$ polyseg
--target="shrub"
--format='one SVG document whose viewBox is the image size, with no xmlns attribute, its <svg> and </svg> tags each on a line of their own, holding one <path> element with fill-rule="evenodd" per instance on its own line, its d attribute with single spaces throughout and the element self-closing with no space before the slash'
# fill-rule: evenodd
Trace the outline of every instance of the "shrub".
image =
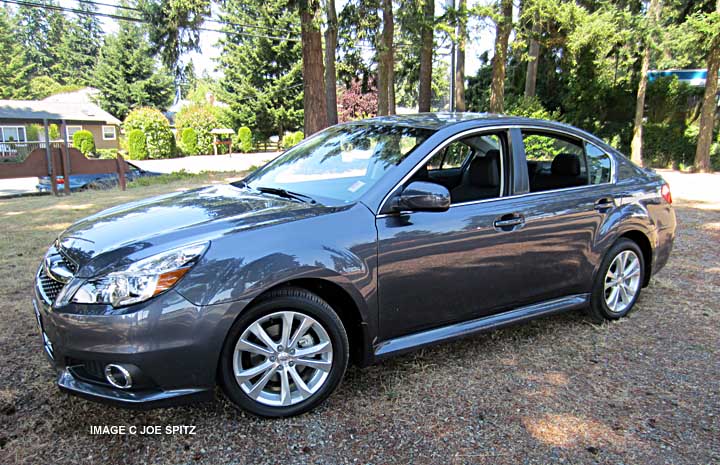
<svg viewBox="0 0 720 465">
<path fill-rule="evenodd" d="M 123 123 L 123 127 L 128 134 L 135 130 L 141 130 L 145 137 L 146 158 L 156 159 L 159 158 L 168 158 L 174 156 L 176 151 L 175 139 L 167 119 L 159 110 L 145 107 L 146 108 L 138 108 L 130 112 Z M 128 149 L 132 153 L 131 144 Z"/>
<path fill-rule="evenodd" d="M 119 151 L 118 149 L 97 149 L 97 154 L 98 158 L 103 159 L 116 159 Z"/>
<path fill-rule="evenodd" d="M 190 127 L 186 127 L 181 131 L 180 148 L 185 155 L 198 155 L 198 137 L 197 133 L 194 128 Z"/>
<path fill-rule="evenodd" d="M 252 132 L 248 127 L 244 126 L 238 129 L 237 141 L 239 145 L 241 152 L 246 153 L 252 151 Z"/>
<path fill-rule="evenodd" d="M 30 124 L 26 126 L 26 136 L 28 141 L 40 141 L 40 135 L 42 134 L 44 139 L 44 129 L 42 125 L 38 124 Z"/>
<path fill-rule="evenodd" d="M 643 130 L 643 159 L 645 164 L 652 167 L 657 167 L 664 168 L 671 167 L 688 166 L 692 164 L 695 152 L 695 146 L 697 135 L 693 135 L 693 131 L 685 131 L 681 125 L 665 123 L 645 123 Z"/>
<path fill-rule="evenodd" d="M 57 124 L 50 124 L 49 127 L 49 135 L 51 140 L 59 140 L 60 138 L 60 132 L 59 128 Z"/>
<path fill-rule="evenodd" d="M 182 107 L 175 117 L 175 122 L 178 133 L 182 136 L 184 129 L 191 128 L 195 130 L 197 139 L 197 154 L 213 154 L 213 142 L 214 138 L 210 131 L 218 127 L 218 122 L 214 108 L 208 105 L 195 104 Z"/>
<path fill-rule="evenodd" d="M 296 145 L 304 139 L 304 133 L 301 131 L 296 131 L 292 133 L 286 133 L 283 137 L 281 141 L 281 147 L 284 149 L 288 149 Z"/>
<path fill-rule="evenodd" d="M 141 129 L 134 129 L 129 132 L 127 137 L 128 149 L 128 158 L 138 160 L 148 159 L 147 143 L 146 136 Z"/>
<path fill-rule="evenodd" d="M 511 115 L 531 118 L 551 120 L 560 120 L 560 116 L 559 112 L 550 112 L 545 108 L 537 97 L 528 97 L 522 96 L 515 99 L 510 98 L 505 113 Z"/>
<path fill-rule="evenodd" d="M 79 150 L 86 156 L 90 155 L 95 153 L 95 145 L 94 138 L 91 132 L 87 130 L 81 130 L 74 133 L 72 137 L 72 145 Z"/>
</svg>

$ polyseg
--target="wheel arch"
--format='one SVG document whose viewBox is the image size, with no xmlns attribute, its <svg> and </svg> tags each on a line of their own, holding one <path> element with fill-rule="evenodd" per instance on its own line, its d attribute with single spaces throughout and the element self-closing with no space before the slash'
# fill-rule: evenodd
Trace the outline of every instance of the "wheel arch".
<svg viewBox="0 0 720 465">
<path fill-rule="evenodd" d="M 646 287 L 649 283 L 652 272 L 652 260 L 653 254 L 651 241 L 646 234 L 641 231 L 636 229 L 632 229 L 624 232 L 618 236 L 616 241 L 625 238 L 630 240 L 636 243 L 640 249 L 643 255 L 643 260 L 645 267 L 645 274 L 643 280 L 642 287 Z"/>
</svg>

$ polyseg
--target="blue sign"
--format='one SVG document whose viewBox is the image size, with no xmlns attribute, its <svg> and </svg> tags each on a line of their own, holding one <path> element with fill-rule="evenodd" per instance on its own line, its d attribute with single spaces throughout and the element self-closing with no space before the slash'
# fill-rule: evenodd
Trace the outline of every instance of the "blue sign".
<svg viewBox="0 0 720 465">
<path fill-rule="evenodd" d="M 651 82 L 661 77 L 668 76 L 677 76 L 679 81 L 687 83 L 691 86 L 704 87 L 706 83 L 707 75 L 707 69 L 693 69 L 691 70 L 652 70 L 648 72 L 648 80 Z"/>
</svg>

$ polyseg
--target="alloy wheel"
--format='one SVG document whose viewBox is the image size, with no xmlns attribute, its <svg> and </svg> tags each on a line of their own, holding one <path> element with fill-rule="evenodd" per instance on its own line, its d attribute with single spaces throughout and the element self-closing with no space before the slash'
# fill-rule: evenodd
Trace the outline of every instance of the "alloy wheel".
<svg viewBox="0 0 720 465">
<path fill-rule="evenodd" d="M 270 406 L 288 406 L 297 404 L 313 396 L 325 383 L 331 370 L 333 358 L 333 348 L 329 335 L 319 322 L 307 315 L 295 311 L 287 310 L 268 314 L 251 323 L 242 333 L 235 346 L 233 357 L 233 370 L 236 381 L 245 394 L 259 403 Z"/>
<path fill-rule="evenodd" d="M 640 288 L 641 272 L 641 263 L 637 254 L 632 250 L 622 250 L 613 260 L 606 274 L 604 284 L 604 289 L 605 301 L 609 310 L 614 313 L 623 313 L 632 303 Z"/>
</svg>

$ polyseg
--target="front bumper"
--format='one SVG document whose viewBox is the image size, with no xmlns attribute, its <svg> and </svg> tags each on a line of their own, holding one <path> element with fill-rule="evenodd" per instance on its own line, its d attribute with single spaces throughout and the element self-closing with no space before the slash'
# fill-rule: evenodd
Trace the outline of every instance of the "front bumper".
<svg viewBox="0 0 720 465">
<path fill-rule="evenodd" d="M 210 400 L 214 395 L 217 366 L 225 336 L 234 319 L 233 306 L 229 304 L 206 306 L 194 305 L 172 290 L 134 307 L 131 313 L 119 314 L 88 314 L 87 308 L 71 305 L 58 309 L 53 308 L 43 300 L 36 287 L 33 299 L 33 304 L 42 334 L 42 345 L 51 362 L 59 371 L 58 386 L 63 391 L 89 399 L 128 407 L 145 408 L 174 405 L 200 400 Z M 133 365 L 141 375 L 129 390 L 112 387 L 102 376 L 102 367 L 109 363 Z M 93 370 L 85 369 L 91 366 L 100 368 Z"/>
</svg>

